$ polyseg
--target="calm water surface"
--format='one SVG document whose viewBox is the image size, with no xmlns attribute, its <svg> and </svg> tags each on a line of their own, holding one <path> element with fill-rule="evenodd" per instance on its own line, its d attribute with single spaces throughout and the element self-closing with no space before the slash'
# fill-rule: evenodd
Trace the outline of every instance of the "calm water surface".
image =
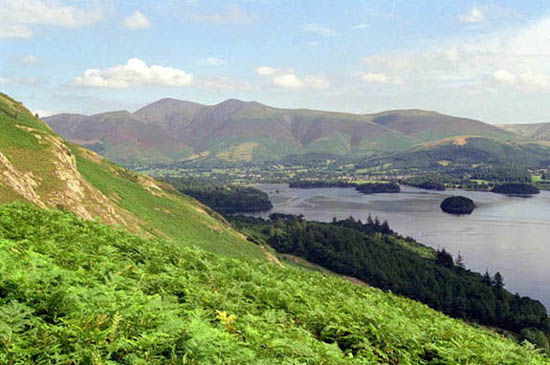
<svg viewBox="0 0 550 365">
<path fill-rule="evenodd" d="M 334 217 L 341 219 L 351 216 L 364 221 L 369 213 L 389 222 L 391 228 L 402 235 L 414 237 L 417 241 L 436 248 L 444 248 L 455 256 L 460 252 L 468 268 L 483 273 L 487 269 L 492 275 L 498 270 L 504 275 L 506 289 L 540 300 L 550 309 L 550 287 L 547 283 L 550 277 L 550 192 L 543 192 L 536 196 L 527 198 L 511 197 L 485 192 L 450 191 L 436 192 L 402 186 L 402 192 L 398 194 L 380 194 L 366 195 L 358 193 L 353 189 L 341 188 L 306 189 L 289 189 L 287 185 L 275 184 L 257 185 L 269 195 L 274 207 L 272 211 L 263 215 L 268 215 L 272 212 L 292 214 L 303 214 L 307 220 L 330 221 Z M 456 194 L 467 196 L 474 200 L 477 206 L 471 216 L 455 216 L 443 213 L 438 206 L 444 198 Z"/>
</svg>

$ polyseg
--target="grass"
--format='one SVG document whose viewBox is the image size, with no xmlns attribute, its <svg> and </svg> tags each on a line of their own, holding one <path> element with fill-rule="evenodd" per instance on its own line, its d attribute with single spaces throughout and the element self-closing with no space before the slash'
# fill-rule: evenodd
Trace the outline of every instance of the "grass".
<svg viewBox="0 0 550 365">
<path fill-rule="evenodd" d="M 421 257 L 428 259 L 435 259 L 436 253 L 434 249 L 414 241 L 409 241 L 405 239 L 396 239 L 392 237 L 391 239 L 403 247 L 418 254 Z"/>
<path fill-rule="evenodd" d="M 158 236 L 168 237 L 178 242 L 198 246 L 210 251 L 234 257 L 246 257 L 263 258 L 264 255 L 259 247 L 247 241 L 239 234 L 231 229 L 228 225 L 221 222 L 220 217 L 213 212 L 209 214 L 208 209 L 193 199 L 165 186 L 157 181 L 157 184 L 165 189 L 158 193 L 150 192 L 141 184 L 137 182 L 139 176 L 104 160 L 100 163 L 87 159 L 78 146 L 72 145 L 72 151 L 76 156 L 78 170 L 90 183 L 108 197 L 116 201 L 117 205 L 132 213 L 142 221 L 144 230 Z"/>
<path fill-rule="evenodd" d="M 0 143 L 0 151 L 21 174 L 28 174 L 35 180 L 41 182 L 35 190 L 40 196 L 46 196 L 53 191 L 60 182 L 59 178 L 52 171 L 56 168 L 53 164 L 54 158 L 51 138 L 55 135 L 46 125 L 32 115 L 23 105 L 7 96 L 0 93 Z M 14 192 L 9 187 L 0 185 L 0 202 L 12 201 L 16 197 Z"/>
<path fill-rule="evenodd" d="M 493 332 L 452 319 L 421 304 L 369 287 L 356 285 L 332 275 L 252 260 L 231 259 L 158 239 L 143 239 L 98 223 L 78 220 L 71 213 L 37 210 L 27 205 L 11 204 L 0 208 L 0 363 L 159 364 L 522 364 L 548 364 L 549 360 L 528 344 L 520 345 Z"/>
</svg>

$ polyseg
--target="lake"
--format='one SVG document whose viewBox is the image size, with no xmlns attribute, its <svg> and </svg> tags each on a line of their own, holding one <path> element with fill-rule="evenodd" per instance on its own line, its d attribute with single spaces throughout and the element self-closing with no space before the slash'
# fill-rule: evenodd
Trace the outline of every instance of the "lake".
<svg viewBox="0 0 550 365">
<path fill-rule="evenodd" d="M 488 270 L 492 275 L 499 270 L 504 277 L 505 287 L 510 291 L 537 299 L 550 309 L 550 287 L 547 283 L 550 276 L 550 192 L 544 191 L 533 197 L 512 197 L 486 192 L 452 191 L 437 192 L 403 186 L 401 193 L 364 195 L 349 188 L 294 189 L 282 184 L 264 184 L 255 186 L 268 194 L 274 206 L 272 211 L 258 215 L 266 216 L 273 212 L 292 214 L 303 214 L 306 219 L 329 222 L 334 217 L 342 219 L 350 216 L 365 221 L 369 214 L 388 221 L 393 230 L 404 236 L 414 237 L 417 241 L 435 248 L 444 248 L 456 257 L 460 251 L 468 269 L 482 273 Z M 464 195 L 474 200 L 477 207 L 470 216 L 456 216 L 443 213 L 439 207 L 442 200 L 450 195 Z"/>
</svg>

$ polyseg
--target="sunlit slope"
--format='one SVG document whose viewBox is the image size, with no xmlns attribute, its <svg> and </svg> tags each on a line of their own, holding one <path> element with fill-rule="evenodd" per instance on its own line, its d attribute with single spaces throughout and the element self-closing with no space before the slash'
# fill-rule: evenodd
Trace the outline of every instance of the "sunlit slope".
<svg viewBox="0 0 550 365">
<path fill-rule="evenodd" d="M 497 165 L 531 167 L 546 166 L 550 160 L 550 146 L 536 141 L 510 141 L 492 138 L 473 136 L 448 137 L 437 141 L 417 145 L 409 151 L 395 153 L 363 160 L 364 166 L 388 166 L 406 168 L 429 168 L 444 162 L 445 166 L 451 167 L 460 166 L 471 166 L 479 164 L 484 164 L 488 166 Z"/>
<path fill-rule="evenodd" d="M 251 260 L 231 259 L 161 240 L 140 238 L 95 222 L 79 220 L 70 213 L 34 209 L 28 205 L 14 204 L 0 207 L 0 329 L 9 328 L 9 341 L 0 341 L 0 363 L 167 364 L 432 364 L 549 364 L 548 359 L 536 353 L 529 344 L 521 346 L 495 333 L 454 320 L 421 304 L 370 287 L 357 285 L 331 275 Z"/>
<path fill-rule="evenodd" d="M 105 160 L 95 153 L 67 142 L 52 131 L 19 103 L 4 94 L 0 94 L 0 203 L 18 200 L 26 200 L 42 208 L 52 208 L 68 210 L 85 219 L 99 219 L 108 224 L 122 226 L 134 233 L 172 239 L 182 243 L 196 245 L 212 251 L 234 256 L 263 257 L 261 249 L 230 228 L 220 217 L 198 202 L 176 191 L 170 186 L 147 177 L 134 174 Z"/>
<path fill-rule="evenodd" d="M 518 139 L 516 135 L 495 126 L 476 120 L 446 115 L 431 111 L 417 110 L 394 110 L 373 115 L 373 122 L 422 141 L 434 141 L 450 137 L 465 136 L 477 136 L 493 138 L 501 140 L 513 140 Z"/>
<path fill-rule="evenodd" d="M 505 124 L 499 125 L 499 127 L 510 132 L 520 135 L 524 137 L 542 141 L 550 142 L 550 123 L 546 122 L 539 123 L 512 124 Z"/>
</svg>

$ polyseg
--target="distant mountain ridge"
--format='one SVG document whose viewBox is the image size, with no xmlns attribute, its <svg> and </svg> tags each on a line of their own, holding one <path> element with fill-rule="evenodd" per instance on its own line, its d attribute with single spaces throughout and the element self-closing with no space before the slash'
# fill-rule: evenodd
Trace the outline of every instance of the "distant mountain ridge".
<svg viewBox="0 0 550 365">
<path fill-rule="evenodd" d="M 497 126 L 501 128 L 510 132 L 515 133 L 524 137 L 533 139 L 541 141 L 550 141 L 550 122 L 541 122 L 537 123 L 513 124 L 502 124 Z"/>
<path fill-rule="evenodd" d="M 92 148 L 113 161 L 125 164 L 207 159 L 234 162 L 243 162 L 275 160 L 289 156 L 313 153 L 323 153 L 329 155 L 366 155 L 404 151 L 420 144 L 463 135 L 495 138 L 505 140 L 518 139 L 518 135 L 476 120 L 448 116 L 435 112 L 419 110 L 400 110 L 371 114 L 357 114 L 300 109 L 286 109 L 270 107 L 254 101 L 248 102 L 232 99 L 213 105 L 207 105 L 167 98 L 148 105 L 134 112 L 113 112 L 86 116 L 71 114 L 58 114 L 44 119 L 54 130 L 66 138 Z"/>
</svg>

